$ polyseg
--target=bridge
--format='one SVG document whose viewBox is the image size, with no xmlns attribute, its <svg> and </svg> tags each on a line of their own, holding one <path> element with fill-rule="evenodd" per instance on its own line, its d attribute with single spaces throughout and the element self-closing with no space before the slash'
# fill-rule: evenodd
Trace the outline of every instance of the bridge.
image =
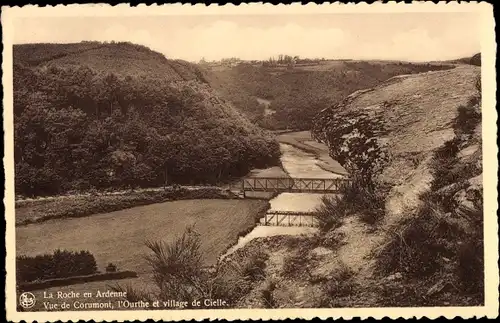
<svg viewBox="0 0 500 323">
<path fill-rule="evenodd" d="M 308 226 L 313 227 L 317 225 L 317 220 L 315 216 L 315 212 L 307 212 L 285 211 L 268 211 L 263 219 L 261 219 L 260 225 L 269 226 Z"/>
<path fill-rule="evenodd" d="M 244 193 L 248 191 L 253 192 L 273 192 L 280 193 L 284 192 L 303 193 L 338 193 L 340 188 L 344 185 L 348 185 L 350 181 L 345 178 L 301 178 L 279 177 L 246 177 L 241 180 L 240 185 L 240 190 Z"/>
</svg>

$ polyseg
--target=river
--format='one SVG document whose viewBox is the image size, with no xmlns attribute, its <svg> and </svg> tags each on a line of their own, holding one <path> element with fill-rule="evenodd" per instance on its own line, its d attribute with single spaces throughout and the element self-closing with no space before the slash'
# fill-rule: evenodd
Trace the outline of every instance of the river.
<svg viewBox="0 0 500 323">
<path fill-rule="evenodd" d="M 306 152 L 291 145 L 280 143 L 280 147 L 282 154 L 281 161 L 284 169 L 292 178 L 338 178 L 343 176 L 336 174 L 327 171 L 318 166 L 318 161 L 314 155 Z M 321 203 L 321 198 L 323 194 L 305 193 L 281 193 L 269 201 L 271 206 L 268 212 L 277 211 L 286 211 L 309 212 L 314 211 L 317 206 Z M 314 234 L 318 229 L 314 227 L 298 226 L 265 226 L 261 225 L 254 228 L 250 233 L 245 236 L 240 238 L 237 244 L 230 248 L 222 257 L 223 258 L 244 246 L 254 238 L 282 235 Z M 261 219 L 262 224 L 265 219 Z"/>
</svg>

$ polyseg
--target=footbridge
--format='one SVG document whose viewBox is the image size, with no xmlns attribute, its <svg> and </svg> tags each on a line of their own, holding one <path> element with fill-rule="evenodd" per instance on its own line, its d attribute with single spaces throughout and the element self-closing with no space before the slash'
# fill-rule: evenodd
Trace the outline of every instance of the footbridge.
<svg viewBox="0 0 500 323">
<path fill-rule="evenodd" d="M 285 192 L 300 193 L 338 193 L 341 187 L 349 184 L 349 179 L 343 178 L 301 178 L 279 177 L 246 177 L 241 180 L 240 185 L 240 189 L 243 193 L 248 191 L 253 192 L 272 192 L 281 193 Z"/>
</svg>

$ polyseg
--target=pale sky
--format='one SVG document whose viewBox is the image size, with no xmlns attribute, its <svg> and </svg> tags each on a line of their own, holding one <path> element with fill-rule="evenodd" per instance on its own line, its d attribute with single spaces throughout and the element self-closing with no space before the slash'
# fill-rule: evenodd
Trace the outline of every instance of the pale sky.
<svg viewBox="0 0 500 323">
<path fill-rule="evenodd" d="M 86 40 L 109 41 L 127 41 L 148 46 L 170 58 L 198 61 L 203 57 L 207 60 L 216 60 L 226 57 L 238 57 L 242 59 L 264 59 L 281 54 L 311 58 L 388 59 L 416 61 L 443 60 L 469 56 L 480 51 L 479 15 L 472 13 L 386 13 L 347 14 L 260 15 L 147 16 L 115 17 L 62 17 L 16 18 L 14 22 L 14 43 L 38 43 L 42 42 L 65 43 Z"/>
</svg>

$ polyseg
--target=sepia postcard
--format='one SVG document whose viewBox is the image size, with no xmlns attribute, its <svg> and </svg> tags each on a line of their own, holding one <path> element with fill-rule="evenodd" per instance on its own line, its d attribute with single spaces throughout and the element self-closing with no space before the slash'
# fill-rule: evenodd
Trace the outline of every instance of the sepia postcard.
<svg viewBox="0 0 500 323">
<path fill-rule="evenodd" d="M 236 5 L 90 5 L 2 7 L 4 143 L 6 246 L 6 305 L 8 321 L 97 321 L 237 319 L 415 318 L 498 317 L 499 295 L 497 200 L 497 126 L 495 68 L 496 47 L 492 6 L 486 3 L 413 3 L 272 5 L 259 3 Z"/>
</svg>

